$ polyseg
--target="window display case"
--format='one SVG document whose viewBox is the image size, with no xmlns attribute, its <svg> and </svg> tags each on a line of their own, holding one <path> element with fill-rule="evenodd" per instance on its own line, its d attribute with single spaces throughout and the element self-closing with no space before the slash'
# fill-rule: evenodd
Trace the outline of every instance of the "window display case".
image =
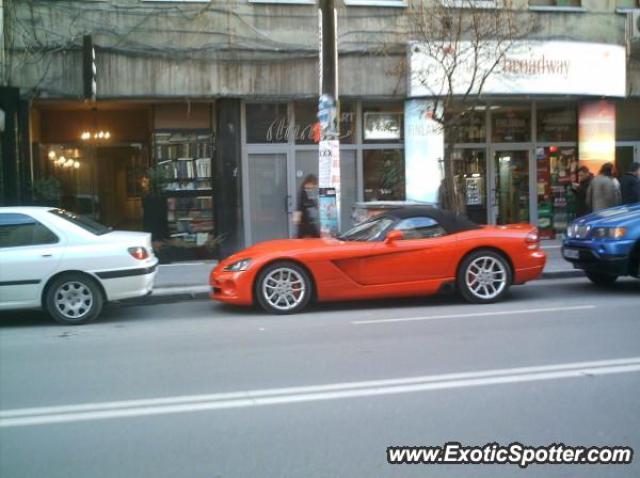
<svg viewBox="0 0 640 478">
<path fill-rule="evenodd" d="M 575 148 L 571 147 L 566 148 L 551 146 L 542 148 L 537 148 L 536 153 L 538 176 L 537 182 L 538 210 L 538 221 L 540 233 L 542 238 L 552 239 L 565 230 L 567 225 L 575 216 L 575 204 L 573 187 L 577 182 L 577 169 L 578 165 Z"/>
<path fill-rule="evenodd" d="M 190 258 L 212 257 L 211 244 L 215 237 L 212 179 L 213 136 L 209 130 L 156 130 L 153 135 L 155 164 L 164 171 L 164 187 L 167 206 L 167 218 L 170 242 L 184 249 L 191 249 Z"/>
</svg>

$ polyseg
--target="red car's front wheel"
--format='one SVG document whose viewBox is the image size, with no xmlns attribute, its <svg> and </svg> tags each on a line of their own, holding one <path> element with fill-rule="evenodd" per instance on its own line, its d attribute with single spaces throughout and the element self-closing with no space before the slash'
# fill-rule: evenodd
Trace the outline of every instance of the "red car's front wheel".
<svg viewBox="0 0 640 478">
<path fill-rule="evenodd" d="M 306 271 L 297 264 L 287 261 L 272 263 L 261 271 L 257 278 L 254 292 L 257 301 L 265 311 L 277 314 L 286 314 L 298 312 L 307 305 L 311 297 L 311 282 Z"/>
<path fill-rule="evenodd" d="M 507 291 L 512 281 L 510 266 L 504 257 L 498 253 L 490 250 L 478 250 L 465 257 L 460 266 L 457 277 L 457 286 L 464 299 L 473 303 L 489 303 L 497 301 L 502 298 Z"/>
</svg>

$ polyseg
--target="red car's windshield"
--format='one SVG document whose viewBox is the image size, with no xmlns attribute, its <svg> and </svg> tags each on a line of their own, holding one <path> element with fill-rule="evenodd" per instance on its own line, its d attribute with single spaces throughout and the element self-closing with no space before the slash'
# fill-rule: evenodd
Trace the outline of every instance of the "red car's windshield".
<svg viewBox="0 0 640 478">
<path fill-rule="evenodd" d="M 395 221 L 391 218 L 387 217 L 377 217 L 355 226 L 351 229 L 338 237 L 340 240 L 347 241 L 373 241 L 380 240 L 382 233 Z"/>
</svg>

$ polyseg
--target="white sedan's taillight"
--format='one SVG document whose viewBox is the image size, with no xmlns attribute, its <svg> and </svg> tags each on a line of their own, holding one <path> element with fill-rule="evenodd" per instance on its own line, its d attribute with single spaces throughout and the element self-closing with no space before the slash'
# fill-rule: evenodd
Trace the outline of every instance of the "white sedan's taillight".
<svg viewBox="0 0 640 478">
<path fill-rule="evenodd" d="M 148 250 L 143 247 L 129 247 L 128 250 L 129 254 L 136 259 L 141 260 L 147 259 L 149 256 Z"/>
</svg>

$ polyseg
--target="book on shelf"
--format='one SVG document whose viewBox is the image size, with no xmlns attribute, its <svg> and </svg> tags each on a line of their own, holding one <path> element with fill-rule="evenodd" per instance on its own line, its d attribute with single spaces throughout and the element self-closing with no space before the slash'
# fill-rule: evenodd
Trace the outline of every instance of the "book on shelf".
<svg viewBox="0 0 640 478">
<path fill-rule="evenodd" d="M 177 178 L 180 180 L 191 179 L 195 177 L 194 170 L 194 164 L 192 159 L 184 157 L 176 159 L 176 164 Z"/>
<path fill-rule="evenodd" d="M 196 171 L 196 175 L 198 178 L 207 179 L 211 177 L 211 157 L 201 157 L 195 160 Z"/>
</svg>

